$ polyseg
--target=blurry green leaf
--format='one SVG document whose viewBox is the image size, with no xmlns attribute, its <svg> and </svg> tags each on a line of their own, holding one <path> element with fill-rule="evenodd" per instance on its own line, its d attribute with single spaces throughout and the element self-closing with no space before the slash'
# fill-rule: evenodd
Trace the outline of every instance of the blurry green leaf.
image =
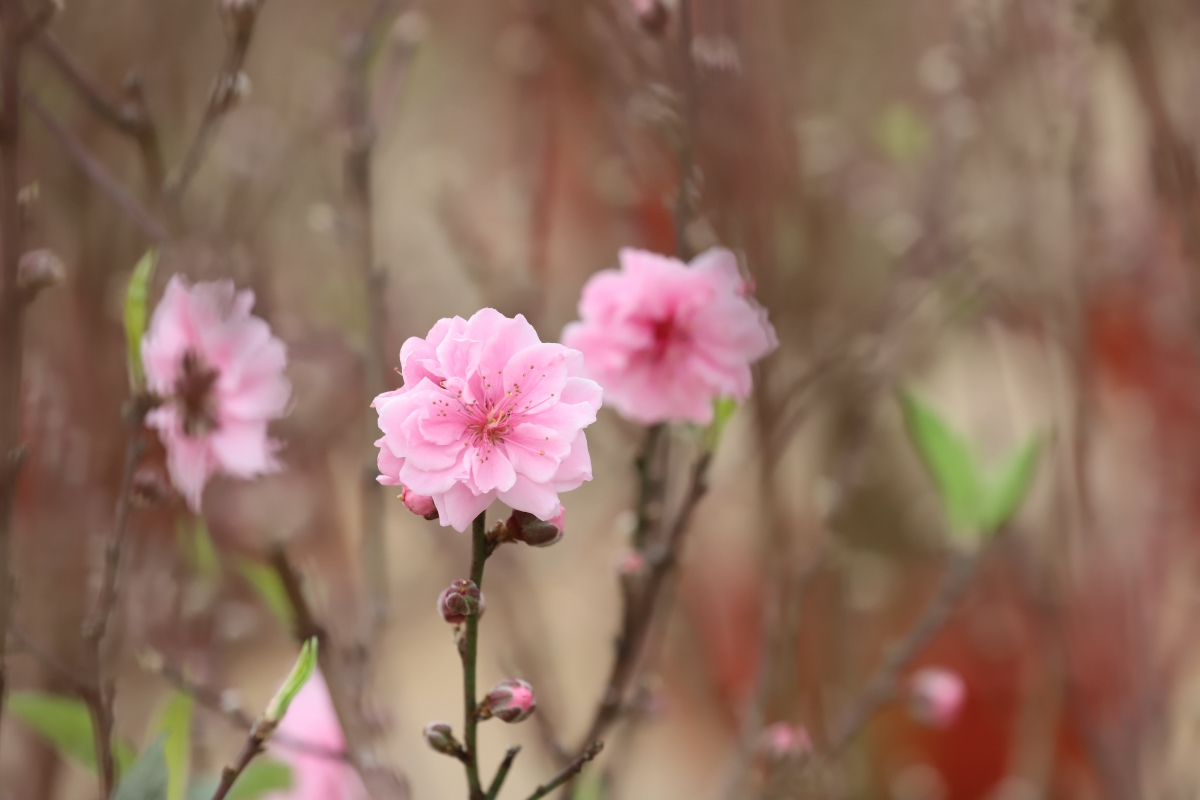
<svg viewBox="0 0 1200 800">
<path fill-rule="evenodd" d="M 203 516 L 180 517 L 177 522 L 177 538 L 180 549 L 194 574 L 214 582 L 219 580 L 221 572 L 219 559 Z"/>
<path fill-rule="evenodd" d="M 194 705 L 191 696 L 181 692 L 176 692 L 167 701 L 155 725 L 155 732 L 165 736 L 163 752 L 168 774 L 167 800 L 184 800 L 190 768 L 191 738 L 191 729 Z"/>
<path fill-rule="evenodd" d="M 127 288 L 124 306 L 124 318 L 127 347 L 128 370 L 131 388 L 136 392 L 143 388 L 144 376 L 141 359 L 141 341 L 146 328 L 149 286 L 158 258 L 157 251 L 149 250 L 135 266 Z"/>
<path fill-rule="evenodd" d="M 12 693 L 8 699 L 9 711 L 60 751 L 94 772 L 96 765 L 96 757 L 92 722 L 88 708 L 82 701 L 74 698 L 39 692 L 25 691 Z"/>
<path fill-rule="evenodd" d="M 605 800 L 606 796 L 605 789 L 605 783 L 602 776 L 602 772 L 598 770 L 584 770 L 577 779 L 576 789 L 571 793 L 571 800 Z"/>
<path fill-rule="evenodd" d="M 1006 524 L 1022 503 L 1032 482 L 1040 452 L 1040 440 L 1035 436 L 1022 448 L 1010 456 L 1008 460 L 987 483 L 984 505 L 980 520 L 981 528 L 986 531 L 993 532 Z"/>
<path fill-rule="evenodd" d="M 717 398 L 713 403 L 713 419 L 706 431 L 705 436 L 706 444 L 710 451 L 715 451 L 719 444 L 725 428 L 727 424 L 737 409 L 737 402 L 731 398 Z"/>
<path fill-rule="evenodd" d="M 268 792 L 285 791 L 292 787 L 292 771 L 289 766 L 281 762 L 263 758 L 259 758 L 249 764 L 228 793 L 227 800 L 256 800 Z M 219 784 L 219 778 L 214 775 L 192 782 L 188 790 L 187 800 L 210 800 Z"/>
<path fill-rule="evenodd" d="M 903 104 L 895 104 L 884 112 L 876 127 L 876 138 L 883 150 L 895 161 L 902 164 L 909 164 L 919 159 L 928 149 L 930 137 L 929 128 L 922 118 L 908 106 Z"/>
<path fill-rule="evenodd" d="M 167 763 L 164 754 L 165 736 L 159 736 L 143 752 L 123 776 L 112 796 L 112 800 L 164 800 L 167 796 L 169 779 Z"/>
<path fill-rule="evenodd" d="M 950 526 L 956 534 L 973 534 L 982 515 L 984 494 L 973 454 L 967 442 L 954 432 L 936 412 L 907 393 L 901 392 L 899 397 L 907 430 L 941 497 Z"/>
<path fill-rule="evenodd" d="M 311 676 L 317 666 L 318 642 L 317 637 L 312 637 L 303 643 L 300 653 L 292 669 L 267 707 L 263 717 L 277 723 L 283 719 L 291 703 Z"/>
<path fill-rule="evenodd" d="M 269 566 L 245 557 L 237 559 L 237 567 L 242 576 L 254 589 L 285 630 L 291 631 L 294 626 L 293 611 L 282 582 L 275 570 Z"/>
</svg>

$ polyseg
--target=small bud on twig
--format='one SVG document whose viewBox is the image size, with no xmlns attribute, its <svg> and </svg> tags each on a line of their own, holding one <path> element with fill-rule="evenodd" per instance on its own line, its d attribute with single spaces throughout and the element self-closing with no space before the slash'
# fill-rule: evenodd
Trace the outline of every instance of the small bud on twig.
<svg viewBox="0 0 1200 800">
<path fill-rule="evenodd" d="M 514 511 L 505 524 L 505 539 L 511 541 L 519 541 L 534 547 L 546 547 L 557 543 L 562 537 L 565 525 L 565 510 L 560 506 L 555 515 L 549 520 L 542 520 L 532 514 L 522 511 Z"/>
<path fill-rule="evenodd" d="M 62 283 L 66 278 L 65 268 L 60 258 L 50 250 L 42 248 L 27 252 L 21 256 L 18 266 L 17 284 L 18 290 L 27 303 L 43 290 Z"/>
<path fill-rule="evenodd" d="M 531 685 L 523 680 L 513 679 L 506 679 L 495 685 L 484 698 L 478 709 L 479 719 L 484 720 L 495 717 L 507 723 L 517 723 L 523 721 L 533 714 L 536 709 L 536 702 Z"/>
<path fill-rule="evenodd" d="M 462 624 L 470 616 L 482 616 L 485 611 L 485 600 L 481 592 L 474 582 L 463 579 L 459 579 L 452 582 L 450 586 L 441 593 L 438 600 L 438 610 L 443 619 L 450 624 Z"/>
<path fill-rule="evenodd" d="M 438 512 L 432 498 L 427 496 L 419 495 L 405 487 L 399 497 L 409 511 L 423 517 L 428 520 L 438 519 Z"/>
<path fill-rule="evenodd" d="M 257 18 L 261 4 L 261 0 L 218 0 L 218 9 L 231 34 L 236 37 L 249 35 Z"/>
<path fill-rule="evenodd" d="M 451 725 L 443 721 L 434 721 L 427 724 L 423 730 L 423 737 L 427 745 L 436 752 L 461 759 L 465 757 L 465 751 L 453 734 Z"/>
</svg>

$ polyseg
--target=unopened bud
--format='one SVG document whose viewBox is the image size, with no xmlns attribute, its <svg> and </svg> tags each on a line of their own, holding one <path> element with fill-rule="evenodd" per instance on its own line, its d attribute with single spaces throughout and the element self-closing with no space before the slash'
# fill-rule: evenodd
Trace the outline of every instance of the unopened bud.
<svg viewBox="0 0 1200 800">
<path fill-rule="evenodd" d="M 664 31 L 669 18 L 668 10 L 662 0 L 632 0 L 633 11 L 641 27 L 649 34 L 655 36 L 661 35 Z"/>
<path fill-rule="evenodd" d="M 910 714 L 921 723 L 934 727 L 943 728 L 949 726 L 956 720 L 965 700 L 966 690 L 965 684 L 959 675 L 949 670 L 935 667 L 920 669 L 912 676 L 909 687 L 908 706 Z"/>
<path fill-rule="evenodd" d="M 438 512 L 432 498 L 427 496 L 419 495 L 405 487 L 401 493 L 400 498 L 408 510 L 428 520 L 433 520 L 438 518 Z"/>
<path fill-rule="evenodd" d="M 461 624 L 470 616 L 482 616 L 485 611 L 485 601 L 481 592 L 475 583 L 469 580 L 459 579 L 453 581 L 440 595 L 438 601 L 438 610 L 443 619 L 450 624 Z"/>
<path fill-rule="evenodd" d="M 131 502 L 138 508 L 151 508 L 157 506 L 170 496 L 171 491 L 165 476 L 159 468 L 153 467 L 141 467 L 135 472 L 130 489 Z"/>
<path fill-rule="evenodd" d="M 242 35 L 249 35 L 256 19 L 261 5 L 261 0 L 218 0 L 217 5 L 223 20 L 235 36 Z"/>
<path fill-rule="evenodd" d="M 555 544 L 562 538 L 565 522 L 565 509 L 560 505 L 550 520 L 542 520 L 532 514 L 522 511 L 514 511 L 505 524 L 506 532 L 508 539 L 522 542 L 533 547 L 545 547 Z"/>
<path fill-rule="evenodd" d="M 524 681 L 516 679 L 506 679 L 495 685 L 485 697 L 479 708 L 479 719 L 487 719 L 494 716 L 507 723 L 518 723 L 532 715 L 536 709 L 536 702 L 531 685 Z"/>
<path fill-rule="evenodd" d="M 427 745 L 436 752 L 446 755 L 457 757 L 462 753 L 462 747 L 453 735 L 452 728 L 449 723 L 441 721 L 434 721 L 427 724 L 423 730 L 423 737 Z"/>
<path fill-rule="evenodd" d="M 640 552 L 631 550 L 621 555 L 616 562 L 616 570 L 618 574 L 623 577 L 628 577 L 638 575 L 644 571 L 646 564 L 644 556 Z"/>
<path fill-rule="evenodd" d="M 770 760 L 783 760 L 802 757 L 812 752 L 813 748 L 810 736 L 804 727 L 799 725 L 792 725 L 786 722 L 777 722 L 764 729 L 759 739 L 759 749 Z"/>
<path fill-rule="evenodd" d="M 50 288 L 63 282 L 66 275 L 63 263 L 59 257 L 49 249 L 37 249 L 25 253 L 20 257 L 18 265 L 17 286 L 20 293 L 27 298 L 31 299 L 44 289 Z"/>
</svg>

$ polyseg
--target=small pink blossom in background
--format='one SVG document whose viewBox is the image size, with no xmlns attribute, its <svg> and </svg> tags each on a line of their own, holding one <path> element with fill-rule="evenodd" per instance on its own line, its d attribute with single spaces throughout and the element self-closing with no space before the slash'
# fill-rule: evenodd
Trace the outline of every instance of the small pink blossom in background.
<svg viewBox="0 0 1200 800">
<path fill-rule="evenodd" d="M 957 673 L 942 668 L 930 667 L 919 670 L 912 676 L 909 686 L 909 710 L 913 717 L 922 723 L 935 727 L 944 728 L 952 724 L 957 718 L 965 701 L 966 691 L 965 683 Z"/>
<path fill-rule="evenodd" d="M 428 519 L 433 519 L 437 518 L 437 512 L 432 498 L 427 496 L 419 495 L 413 492 L 409 488 L 404 488 L 401 495 L 402 501 L 406 508 L 413 513 Z"/>
<path fill-rule="evenodd" d="M 645 559 L 640 552 L 631 550 L 622 554 L 618 559 L 616 565 L 616 570 L 619 576 L 630 576 L 638 574 L 644 570 L 646 565 Z"/>
<path fill-rule="evenodd" d="M 764 310 L 749 297 L 747 284 L 740 275 L 736 256 L 727 249 L 709 249 L 687 265 L 676 259 L 640 250 L 622 249 L 619 254 L 621 269 L 598 272 L 585 285 L 579 305 L 580 321 L 569 324 L 563 332 L 563 343 L 584 353 L 586 374 L 604 387 L 606 401 L 627 418 L 639 423 L 684 422 L 711 423 L 713 401 L 719 397 L 746 398 L 752 389 L 751 365 L 775 349 L 779 342 Z"/>
<path fill-rule="evenodd" d="M 812 743 L 809 735 L 803 726 L 795 725 L 785 722 L 778 722 L 769 726 L 762 731 L 759 741 L 759 748 L 768 758 L 777 759 L 783 759 L 802 756 L 812 752 Z"/>
<path fill-rule="evenodd" d="M 558 493 L 574 489 L 593 476 L 584 429 L 595 420 L 602 394 L 599 384 L 582 377 L 583 355 L 562 345 L 541 342 L 532 326 L 520 315 L 511 319 L 492 309 L 483 309 L 467 320 L 457 317 L 437 322 L 426 337 L 406 340 L 400 354 L 404 386 L 374 399 L 383 436 L 378 440 L 380 483 L 401 486 L 432 499 L 442 524 L 462 531 L 495 500 L 548 521 L 561 511 Z"/>
<path fill-rule="evenodd" d="M 284 415 L 292 389 L 284 376 L 286 349 L 264 320 L 250 314 L 255 299 L 252 291 L 236 291 L 232 281 L 202 282 L 191 286 L 178 274 L 169 283 L 140 345 L 148 389 L 163 402 L 146 416 L 147 425 L 156 429 L 167 450 L 169 477 L 193 510 L 199 510 L 204 486 L 216 472 L 246 479 L 278 470 L 277 443 L 267 436 L 268 422 Z"/>
<path fill-rule="evenodd" d="M 273 756 L 288 764 L 292 770 L 292 781 L 290 790 L 265 794 L 263 800 L 367 800 L 367 793 L 353 767 L 344 761 L 321 754 L 294 750 L 281 744 L 270 747 Z M 285 735 L 334 751 L 345 750 L 346 742 L 323 676 L 318 670 L 311 677 L 293 701 L 278 730 Z"/>
</svg>

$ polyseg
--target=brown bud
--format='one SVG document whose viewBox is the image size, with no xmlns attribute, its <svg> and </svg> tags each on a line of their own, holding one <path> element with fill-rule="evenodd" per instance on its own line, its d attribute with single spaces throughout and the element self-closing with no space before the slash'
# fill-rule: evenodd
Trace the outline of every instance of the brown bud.
<svg viewBox="0 0 1200 800">
<path fill-rule="evenodd" d="M 462 624 L 469 616 L 482 616 L 485 611 L 485 601 L 481 592 L 475 583 L 469 580 L 460 579 L 452 582 L 450 586 L 440 594 L 438 602 L 438 610 L 443 619 L 450 624 Z"/>
<path fill-rule="evenodd" d="M 60 258 L 50 250 L 42 248 L 30 251 L 21 256 L 18 266 L 17 285 L 19 292 L 29 301 L 44 289 L 60 284 L 65 280 L 65 268 Z"/>
</svg>

